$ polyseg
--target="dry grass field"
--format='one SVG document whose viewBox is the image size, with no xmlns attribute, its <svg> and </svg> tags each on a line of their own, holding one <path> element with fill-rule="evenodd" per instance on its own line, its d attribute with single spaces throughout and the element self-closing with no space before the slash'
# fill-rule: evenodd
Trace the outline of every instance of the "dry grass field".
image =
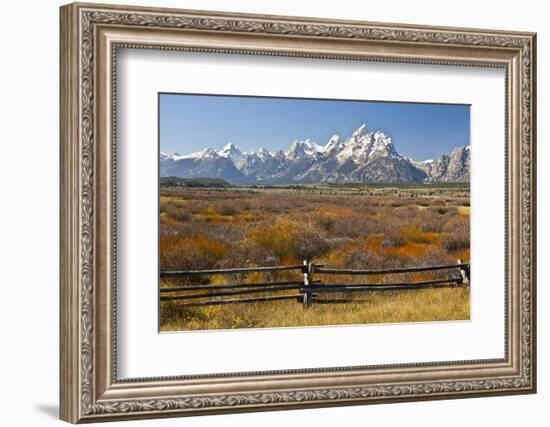
<svg viewBox="0 0 550 427">
<path fill-rule="evenodd" d="M 273 188 L 162 188 L 160 200 L 160 270 L 191 270 L 300 264 L 305 258 L 328 267 L 364 269 L 428 266 L 455 263 L 459 258 L 469 263 L 470 247 L 470 213 L 468 188 L 459 186 L 424 187 L 319 186 Z M 285 301 L 193 307 L 187 307 L 177 301 L 162 301 L 160 309 L 160 329 L 166 331 L 399 322 L 457 320 L 469 319 L 469 287 L 454 288 L 354 293 L 346 304 L 314 304 L 308 311 L 295 301 Z M 256 273 L 186 279 L 162 279 L 160 287 L 172 287 L 191 283 L 206 285 L 276 281 L 301 280 L 300 271 Z M 323 275 L 322 283 L 389 283 L 438 279 L 458 273 L 454 271 L 434 272 L 363 277 L 359 276 Z"/>
</svg>

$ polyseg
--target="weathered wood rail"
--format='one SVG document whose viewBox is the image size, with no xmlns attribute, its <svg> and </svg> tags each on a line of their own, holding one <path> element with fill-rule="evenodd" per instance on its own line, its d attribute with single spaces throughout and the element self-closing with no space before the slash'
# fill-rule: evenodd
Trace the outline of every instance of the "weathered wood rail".
<svg viewBox="0 0 550 427">
<path fill-rule="evenodd" d="M 160 271 L 160 277 L 173 279 L 177 278 L 254 273 L 260 272 L 267 273 L 286 271 L 297 271 L 303 275 L 303 280 L 250 283 L 206 284 L 193 284 L 174 287 L 160 287 L 160 301 L 183 301 L 182 305 L 197 306 L 294 300 L 302 303 L 305 308 L 309 308 L 315 303 L 321 304 L 354 303 L 367 301 L 348 297 L 359 292 L 406 291 L 435 288 L 469 286 L 470 276 L 470 265 L 458 260 L 456 264 L 446 265 L 380 269 L 343 269 L 326 267 L 304 259 L 302 265 L 202 270 L 172 271 Z M 320 280 L 315 280 L 313 275 L 347 276 L 345 275 L 374 276 L 440 271 L 447 270 L 460 274 L 439 279 L 415 281 L 402 281 L 390 283 L 324 283 Z M 347 298 L 319 298 L 323 293 L 347 295 Z M 299 291 L 295 294 L 272 295 L 281 292 Z M 242 298 L 227 298 L 225 297 L 246 296 Z M 258 294 L 261 296 L 247 297 Z"/>
</svg>

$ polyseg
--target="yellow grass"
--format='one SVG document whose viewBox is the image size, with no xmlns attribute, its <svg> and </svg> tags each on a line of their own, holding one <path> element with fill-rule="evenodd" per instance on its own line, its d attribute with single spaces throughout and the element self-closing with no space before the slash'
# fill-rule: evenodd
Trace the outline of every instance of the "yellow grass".
<svg viewBox="0 0 550 427">
<path fill-rule="evenodd" d="M 372 293 L 360 298 L 369 298 L 368 303 L 326 304 L 314 305 L 305 311 L 301 304 L 293 300 L 267 303 L 237 304 L 196 308 L 178 307 L 177 303 L 163 303 L 164 320 L 161 324 L 161 331 L 220 329 L 259 328 L 325 325 L 345 325 L 375 323 L 388 323 L 441 321 L 470 319 L 470 297 L 469 288 L 446 288 L 409 291 Z"/>
<path fill-rule="evenodd" d="M 464 216 L 470 216 L 470 206 L 459 206 L 457 208 L 460 214 Z"/>
</svg>

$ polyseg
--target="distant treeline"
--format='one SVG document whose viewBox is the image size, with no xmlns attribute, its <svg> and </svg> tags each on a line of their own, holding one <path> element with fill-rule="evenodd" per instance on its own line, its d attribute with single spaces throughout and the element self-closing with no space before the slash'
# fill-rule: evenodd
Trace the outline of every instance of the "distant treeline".
<svg viewBox="0 0 550 427">
<path fill-rule="evenodd" d="M 216 178 L 190 178 L 168 177 L 160 177 L 160 187 L 167 188 L 181 187 L 188 188 L 228 188 L 233 186 L 226 181 L 222 179 Z"/>
<path fill-rule="evenodd" d="M 422 188 L 453 189 L 469 190 L 470 186 L 470 182 L 434 182 L 412 183 L 408 183 L 402 182 L 404 183 L 341 183 L 343 184 L 333 183 L 329 184 L 330 187 L 336 187 L 334 188 L 343 187 L 343 188 L 350 187 L 355 187 L 362 188 L 366 187 L 377 188 L 386 188 L 390 187 L 399 188 L 411 188 L 409 189 L 417 188 L 424 189 Z"/>
<path fill-rule="evenodd" d="M 424 189 L 428 188 L 441 189 L 453 189 L 469 191 L 470 187 L 470 183 L 406 183 L 331 183 L 274 185 L 264 184 L 234 185 L 220 178 L 181 178 L 180 177 L 160 177 L 160 186 L 164 188 L 227 188 L 238 187 L 247 188 L 274 189 L 278 188 L 297 189 L 317 188 L 321 187 L 338 189 L 353 188 L 388 188 L 411 189 Z"/>
<path fill-rule="evenodd" d="M 436 189 L 454 189 L 468 191 L 470 190 L 470 183 L 444 183 L 439 182 L 435 183 L 328 183 L 306 184 L 268 185 L 254 184 L 241 186 L 241 187 L 252 188 L 272 189 L 283 188 L 289 189 L 326 188 L 342 189 L 351 188 L 365 189 L 368 188 L 386 188 L 409 189 L 427 189 L 431 188 Z"/>
</svg>

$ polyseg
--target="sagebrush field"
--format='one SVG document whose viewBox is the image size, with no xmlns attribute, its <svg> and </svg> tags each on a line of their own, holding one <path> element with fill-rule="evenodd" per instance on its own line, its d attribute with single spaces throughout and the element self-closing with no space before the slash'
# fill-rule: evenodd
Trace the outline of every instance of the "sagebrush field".
<svg viewBox="0 0 550 427">
<path fill-rule="evenodd" d="M 160 270 L 192 270 L 301 264 L 305 259 L 334 268 L 372 269 L 453 264 L 459 259 L 470 262 L 470 223 L 469 186 L 456 184 L 435 186 L 369 186 L 365 185 L 319 186 L 299 186 L 272 188 L 239 187 L 219 188 L 161 188 L 160 205 Z M 456 320 L 469 319 L 470 306 L 469 286 L 453 288 L 374 292 L 348 296 L 346 304 L 315 304 L 306 310 L 296 301 L 280 301 L 195 307 L 188 307 L 177 301 L 162 301 L 160 305 L 160 330 L 167 331 L 397 322 Z M 256 273 L 186 279 L 182 278 L 161 279 L 161 288 L 193 284 L 210 285 L 232 283 L 253 283 L 302 279 L 300 272 Z M 363 277 L 327 275 L 322 277 L 323 283 L 388 283 L 437 279 L 449 275 L 449 271 Z"/>
</svg>

